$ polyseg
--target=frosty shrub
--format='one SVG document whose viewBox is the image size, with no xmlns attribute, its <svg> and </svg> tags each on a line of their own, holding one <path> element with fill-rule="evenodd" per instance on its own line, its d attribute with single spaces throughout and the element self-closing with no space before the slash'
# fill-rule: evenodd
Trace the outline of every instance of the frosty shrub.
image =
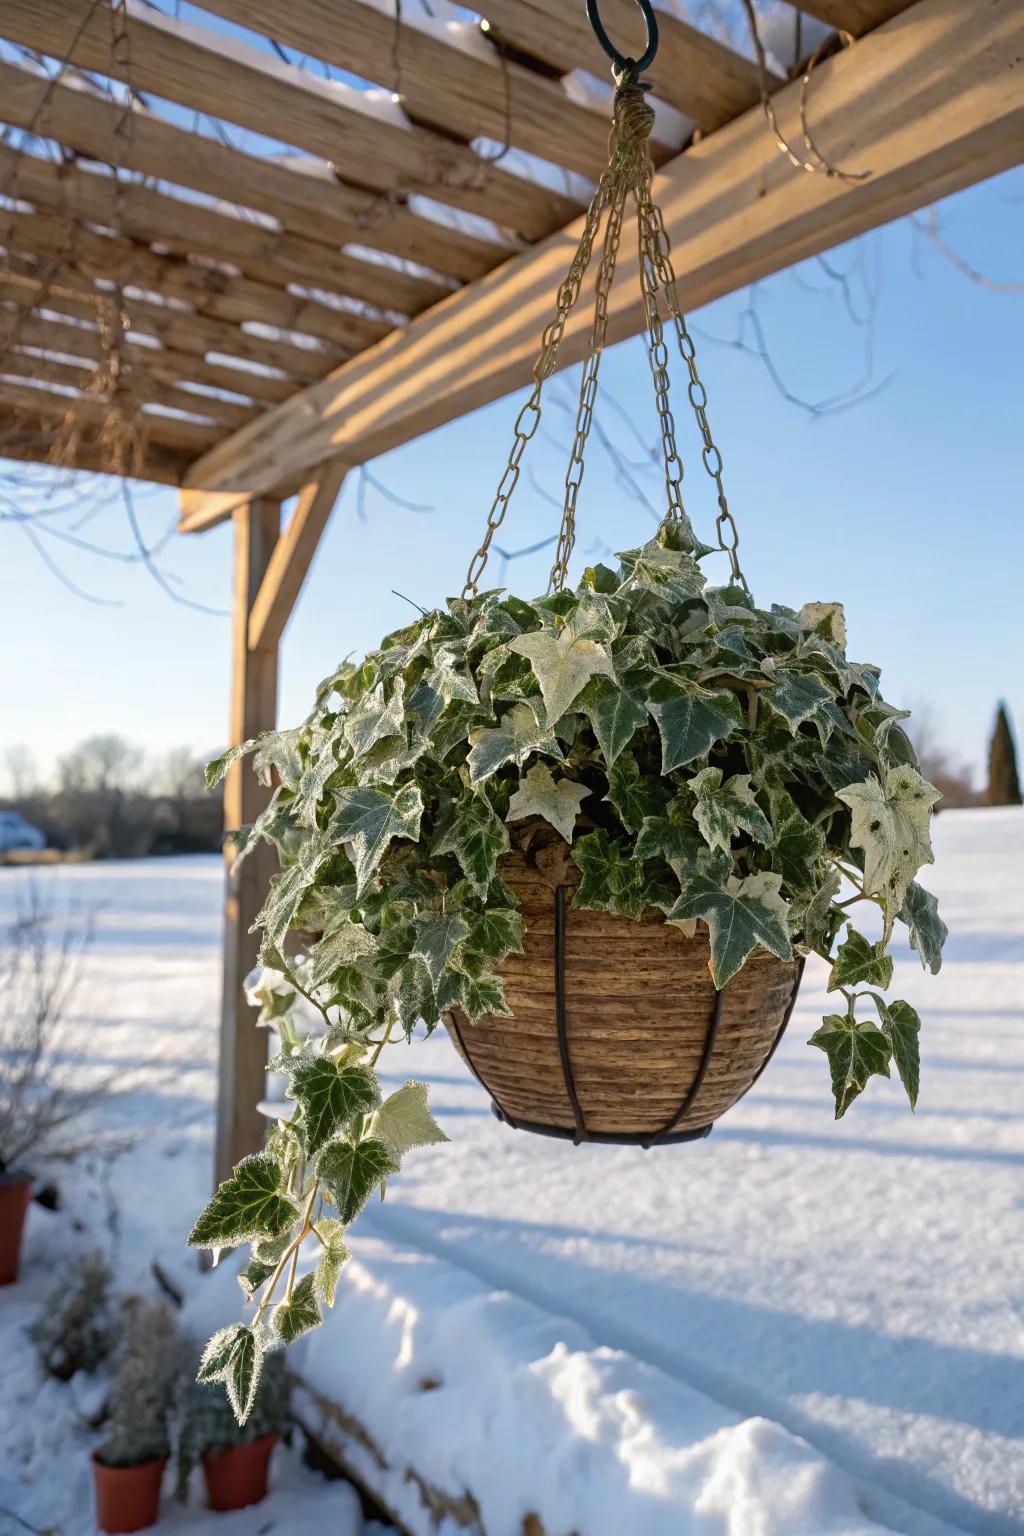
<svg viewBox="0 0 1024 1536">
<path fill-rule="evenodd" d="M 129 1467 L 168 1457 L 170 1446 L 170 1421 L 178 1377 L 180 1351 L 173 1314 L 165 1301 L 135 1298 L 125 1303 L 125 1318 L 111 1398 L 105 1438 L 99 1456 L 104 1466 Z"/>
<path fill-rule="evenodd" d="M 912 1106 L 919 1090 L 918 1015 L 906 1001 L 885 998 L 894 970 L 888 946 L 899 921 L 926 968 L 938 970 L 945 931 L 934 900 L 914 878 L 932 858 L 928 825 L 937 793 L 920 775 L 901 712 L 882 701 L 877 668 L 848 660 L 840 605 L 759 608 L 743 587 L 708 587 L 689 528 L 677 524 L 646 545 L 586 571 L 580 586 L 529 602 L 499 591 L 453 600 L 394 634 L 364 661 L 344 664 L 320 686 L 311 715 L 297 729 L 264 735 L 211 764 L 211 784 L 241 752 L 275 793 L 240 848 L 271 842 L 282 861 L 261 916 L 264 962 L 281 976 L 263 1009 L 283 1039 L 276 1069 L 287 1073 L 294 1113 L 276 1126 L 265 1151 L 242 1162 L 197 1221 L 189 1241 L 211 1249 L 253 1244 L 242 1285 L 258 1301 L 251 1322 L 224 1330 L 210 1343 L 200 1375 L 224 1380 L 240 1418 L 250 1411 L 265 1350 L 315 1329 L 333 1299 L 346 1229 L 411 1148 L 442 1138 L 427 1111 L 423 1087 L 411 1083 L 383 1103 L 374 1069 L 382 1044 L 458 1007 L 472 1020 L 508 1012 L 498 965 L 522 947 L 523 922 L 498 861 L 547 823 L 566 841 L 581 877 L 573 902 L 635 919 L 653 907 L 685 935 L 707 928 L 713 982 L 721 990 L 759 947 L 783 959 L 814 952 L 826 959 L 835 1005 L 810 1040 L 827 1058 L 838 1117 L 876 1076 L 898 1071 Z M 302 1040 L 287 1022 L 297 996 L 321 1012 L 323 1034 Z M 284 960 L 285 940 L 297 930 L 321 935 L 301 967 Z M 314 1270 L 296 1280 L 297 1246 L 309 1236 L 320 1254 Z M 877 937 L 857 921 L 860 910 L 874 913 Z"/>
<path fill-rule="evenodd" d="M 30 1330 L 42 1368 L 57 1379 L 68 1380 L 78 1371 L 92 1372 L 108 1356 L 113 1343 L 115 1330 L 110 1297 L 111 1274 L 105 1257 L 97 1251 L 87 1253 L 71 1268 L 63 1269 L 45 1299 L 42 1307 Z"/>
<path fill-rule="evenodd" d="M 81 961 L 90 941 L 91 929 L 87 918 L 71 913 L 62 925 L 31 883 L 13 922 L 0 939 L 0 1173 L 30 1159 L 34 1168 L 57 1160 L 73 1158 L 92 1144 L 77 1126 L 83 1116 L 110 1088 L 109 1080 L 83 1088 L 64 1058 L 68 1043 L 65 1013 L 81 977 Z"/>
<path fill-rule="evenodd" d="M 217 1455 L 236 1447 L 251 1443 L 273 1432 L 281 1432 L 288 1423 L 290 1394 L 284 1354 L 276 1353 L 267 1358 L 247 1421 L 241 1427 L 220 1385 L 183 1378 L 179 1389 L 177 1415 L 176 1479 L 178 1499 L 186 1500 L 191 1472 L 206 1454 Z"/>
</svg>

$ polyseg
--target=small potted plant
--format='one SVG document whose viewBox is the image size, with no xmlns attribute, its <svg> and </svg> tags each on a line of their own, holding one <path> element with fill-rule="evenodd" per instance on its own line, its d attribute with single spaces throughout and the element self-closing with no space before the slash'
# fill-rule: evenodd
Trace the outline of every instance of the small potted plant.
<svg viewBox="0 0 1024 1536">
<path fill-rule="evenodd" d="M 111 1273 L 105 1257 L 97 1250 L 83 1255 L 70 1275 L 62 1272 L 46 1296 L 39 1313 L 30 1328 L 30 1335 L 36 1347 L 40 1365 L 47 1374 L 61 1381 L 69 1381 L 78 1371 L 93 1372 L 107 1358 L 114 1341 L 114 1323 L 110 1300 Z"/>
<path fill-rule="evenodd" d="M 289 1389 L 283 1353 L 268 1357 L 246 1425 L 240 1426 L 222 1390 L 218 1386 L 191 1380 L 183 1386 L 179 1402 L 179 1436 L 177 1450 L 177 1490 L 179 1499 L 186 1500 L 190 1476 L 197 1463 L 202 1462 L 209 1507 L 216 1511 L 238 1510 L 261 1502 L 267 1493 L 270 1457 L 289 1416 Z"/>
<path fill-rule="evenodd" d="M 162 1479 L 170 1453 L 169 1428 L 177 1375 L 175 1325 L 169 1307 L 162 1301 L 150 1302 L 137 1299 L 126 1304 L 126 1318 L 109 1411 L 106 1438 L 93 1458 L 98 1528 L 107 1533 L 130 1533 L 149 1527 L 156 1522 Z"/>
</svg>

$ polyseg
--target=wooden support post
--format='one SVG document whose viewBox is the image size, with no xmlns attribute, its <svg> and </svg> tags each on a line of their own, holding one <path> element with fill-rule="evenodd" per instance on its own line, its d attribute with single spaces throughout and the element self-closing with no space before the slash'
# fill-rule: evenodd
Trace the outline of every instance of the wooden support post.
<svg viewBox="0 0 1024 1536">
<path fill-rule="evenodd" d="M 258 959 L 259 937 L 248 932 L 261 906 L 274 865 L 273 850 L 264 846 L 253 852 L 238 869 L 233 869 L 233 850 L 227 845 L 223 990 L 219 1070 L 219 1095 L 215 1163 L 216 1182 L 226 1179 L 238 1159 L 261 1148 L 265 1122 L 255 1106 L 265 1096 L 266 1034 L 255 1029 L 253 1013 L 244 996 L 244 979 Z M 252 649 L 248 642 L 250 616 L 280 534 L 280 501 L 260 497 L 245 502 L 234 511 L 233 643 L 230 744 L 237 744 L 276 725 L 278 657 L 277 639 Z M 266 806 L 272 791 L 259 784 L 248 762 L 237 762 L 226 775 L 224 795 L 225 830 L 231 831 L 252 822 Z"/>
</svg>

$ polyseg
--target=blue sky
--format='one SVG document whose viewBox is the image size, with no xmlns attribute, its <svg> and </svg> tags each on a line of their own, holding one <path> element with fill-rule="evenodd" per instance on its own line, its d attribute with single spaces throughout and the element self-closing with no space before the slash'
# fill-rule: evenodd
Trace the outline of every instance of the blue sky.
<svg viewBox="0 0 1024 1536">
<path fill-rule="evenodd" d="M 1024 645 L 1021 618 L 1024 355 L 1024 293 L 993 292 L 964 278 L 903 221 L 833 255 L 839 269 L 859 260 L 879 281 L 873 378 L 887 386 L 848 410 L 814 419 L 782 397 L 758 359 L 706 338 L 732 339 L 746 296 L 721 301 L 692 317 L 749 579 L 760 603 L 840 599 L 847 605 L 851 655 L 881 664 L 887 698 L 930 708 L 940 735 L 954 754 L 978 766 L 997 697 L 1006 697 L 1018 722 L 1024 719 Z M 44 769 L 86 733 L 115 729 L 155 752 L 183 743 L 211 753 L 224 741 L 228 699 L 229 619 L 173 603 L 139 568 L 119 566 L 61 546 L 48 546 L 72 578 L 121 606 L 90 606 L 60 586 L 15 525 L 0 526 L 0 600 L 6 644 L 0 720 L 0 749 L 24 743 Z M 371 471 L 397 495 L 434 509 L 425 513 L 395 506 L 365 487 L 365 522 L 358 517 L 355 476 L 346 486 L 283 644 L 280 719 L 288 724 L 304 716 L 315 683 L 346 653 L 366 649 L 413 612 L 392 587 L 427 608 L 460 587 L 507 452 L 516 403 L 508 398 L 375 461 Z M 847 315 L 842 292 L 814 262 L 763 283 L 758 304 L 774 361 L 795 393 L 814 400 L 848 389 L 862 371 L 864 334 Z M 1024 172 L 1018 170 L 941 204 L 942 236 L 969 263 L 1006 285 L 1021 281 Z M 650 535 L 655 516 L 616 484 L 610 461 L 594 442 L 580 503 L 577 565 Z M 226 610 L 230 588 L 230 532 L 173 539 L 160 559 L 190 598 Z M 643 345 L 635 339 L 607 354 L 601 384 L 650 442 L 656 429 Z M 516 550 L 553 533 L 559 513 L 524 478 L 499 543 Z M 537 484 L 556 495 L 562 482 L 568 417 L 553 399 L 530 462 Z M 687 422 L 688 506 L 699 528 L 710 531 L 713 503 Z M 116 549 L 131 549 L 123 511 L 116 504 L 90 523 L 87 536 Z M 525 594 L 544 589 L 550 551 L 510 564 L 507 583 Z M 158 491 L 138 503 L 147 534 L 154 538 L 174 517 L 174 493 Z M 622 449 L 636 459 L 642 451 L 609 403 L 602 418 Z M 658 472 L 636 471 L 647 496 L 658 507 Z"/>
</svg>

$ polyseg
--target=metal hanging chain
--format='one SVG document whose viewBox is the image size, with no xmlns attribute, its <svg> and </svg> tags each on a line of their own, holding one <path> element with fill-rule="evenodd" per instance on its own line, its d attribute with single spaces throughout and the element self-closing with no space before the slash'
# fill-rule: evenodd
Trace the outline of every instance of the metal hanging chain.
<svg viewBox="0 0 1024 1536">
<path fill-rule="evenodd" d="M 648 145 L 655 118 L 632 62 L 617 54 L 595 20 L 596 3 L 587 7 L 602 45 L 624 66 L 617 75 L 609 162 L 587 211 L 583 231 L 568 272 L 559 289 L 555 316 L 544 331 L 540 353 L 532 371 L 535 386 L 517 418 L 512 448 L 488 515 L 483 539 L 469 565 L 462 598 L 476 597 L 495 532 L 501 526 L 520 475 L 524 450 L 540 424 L 542 386 L 554 370 L 568 318 L 579 297 L 605 210 L 609 215 L 595 285 L 594 312 L 580 386 L 573 443 L 565 481 L 563 513 L 548 591 L 564 589 L 575 540 L 576 507 L 584 470 L 586 444 L 593 421 L 601 356 L 607 337 L 609 295 L 614 277 L 626 204 L 631 194 L 637 209 L 640 280 L 651 370 L 664 454 L 667 509 L 661 526 L 689 527 L 682 499 L 683 463 L 677 447 L 669 393 L 668 353 L 659 301 L 661 291 L 689 377 L 688 395 L 702 439 L 702 464 L 715 485 L 719 511 L 716 519 L 717 547 L 728 556 L 732 579 L 748 591 L 738 558 L 739 534 L 725 495 L 722 458 L 712 436 L 707 416 L 707 394 L 697 369 L 694 345 L 679 304 L 664 219 L 652 196 L 653 167 Z M 649 25 L 648 48 L 643 58 L 648 61 L 657 45 L 657 30 Z"/>
</svg>

